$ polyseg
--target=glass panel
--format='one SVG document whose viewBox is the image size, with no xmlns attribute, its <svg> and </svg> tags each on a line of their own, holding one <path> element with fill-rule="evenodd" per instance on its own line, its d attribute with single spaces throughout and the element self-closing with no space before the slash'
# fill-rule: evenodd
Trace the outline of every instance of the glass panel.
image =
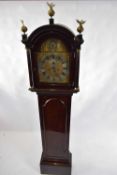
<svg viewBox="0 0 117 175">
<path fill-rule="evenodd" d="M 69 83 L 69 65 L 70 55 L 68 51 L 68 50 L 65 45 L 61 40 L 53 38 L 54 39 L 49 39 L 43 42 L 40 49 L 40 52 L 36 53 L 37 54 L 38 64 L 39 81 L 41 82 L 54 83 Z"/>
</svg>

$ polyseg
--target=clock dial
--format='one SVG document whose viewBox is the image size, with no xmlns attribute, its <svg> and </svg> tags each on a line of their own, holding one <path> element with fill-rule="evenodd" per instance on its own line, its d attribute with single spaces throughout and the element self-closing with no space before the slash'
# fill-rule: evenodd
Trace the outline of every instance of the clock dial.
<svg viewBox="0 0 117 175">
<path fill-rule="evenodd" d="M 39 63 L 39 69 L 40 81 L 44 82 L 57 83 L 67 83 L 69 79 L 69 63 L 65 58 L 64 60 L 64 55 L 60 55 L 48 54 L 50 55 L 46 54 L 48 55 L 44 55 L 42 59 Z"/>
<path fill-rule="evenodd" d="M 64 44 L 61 40 L 55 39 L 49 39 L 43 43 L 42 44 L 41 49 L 39 53 L 37 53 L 38 64 L 39 80 L 40 82 L 47 83 L 69 83 L 69 52 L 67 52 L 67 50 Z"/>
</svg>

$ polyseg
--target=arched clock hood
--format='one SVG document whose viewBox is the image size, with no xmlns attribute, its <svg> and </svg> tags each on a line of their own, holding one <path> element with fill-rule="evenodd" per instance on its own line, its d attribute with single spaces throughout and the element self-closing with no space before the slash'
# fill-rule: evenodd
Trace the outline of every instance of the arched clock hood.
<svg viewBox="0 0 117 175">
<path fill-rule="evenodd" d="M 27 48 L 31 48 L 33 49 L 38 42 L 39 41 L 46 37 L 47 39 L 48 35 L 50 38 L 51 36 L 63 38 L 63 41 L 64 39 L 67 43 L 72 42 L 72 44 L 75 39 L 75 37 L 74 33 L 65 26 L 57 24 L 50 24 L 48 25 L 44 25 L 40 27 L 39 27 L 35 30 L 28 36 L 26 41 L 24 41 L 25 44 Z"/>
</svg>

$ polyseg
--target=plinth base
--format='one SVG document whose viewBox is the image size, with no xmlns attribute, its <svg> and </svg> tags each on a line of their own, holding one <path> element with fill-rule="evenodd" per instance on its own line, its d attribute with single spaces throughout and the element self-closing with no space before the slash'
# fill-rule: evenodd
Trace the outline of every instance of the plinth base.
<svg viewBox="0 0 117 175">
<path fill-rule="evenodd" d="M 43 158 L 41 158 L 40 167 L 41 174 L 57 175 L 71 175 L 71 154 L 70 154 L 69 158 L 70 157 L 68 161 L 60 160 L 62 161 L 58 160 L 48 160 L 47 162 L 47 158 L 45 161 Z"/>
</svg>

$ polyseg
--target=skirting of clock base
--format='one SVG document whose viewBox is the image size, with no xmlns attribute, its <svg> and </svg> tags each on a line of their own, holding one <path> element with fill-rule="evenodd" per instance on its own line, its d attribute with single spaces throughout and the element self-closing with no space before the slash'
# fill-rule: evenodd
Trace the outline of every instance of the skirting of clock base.
<svg viewBox="0 0 117 175">
<path fill-rule="evenodd" d="M 40 168 L 41 174 L 47 174 L 51 175 L 49 174 L 58 175 L 71 175 L 71 154 L 70 152 L 70 157 L 68 161 L 66 162 L 60 161 L 62 162 L 58 161 L 46 161 L 42 158 L 41 157 Z"/>
</svg>

